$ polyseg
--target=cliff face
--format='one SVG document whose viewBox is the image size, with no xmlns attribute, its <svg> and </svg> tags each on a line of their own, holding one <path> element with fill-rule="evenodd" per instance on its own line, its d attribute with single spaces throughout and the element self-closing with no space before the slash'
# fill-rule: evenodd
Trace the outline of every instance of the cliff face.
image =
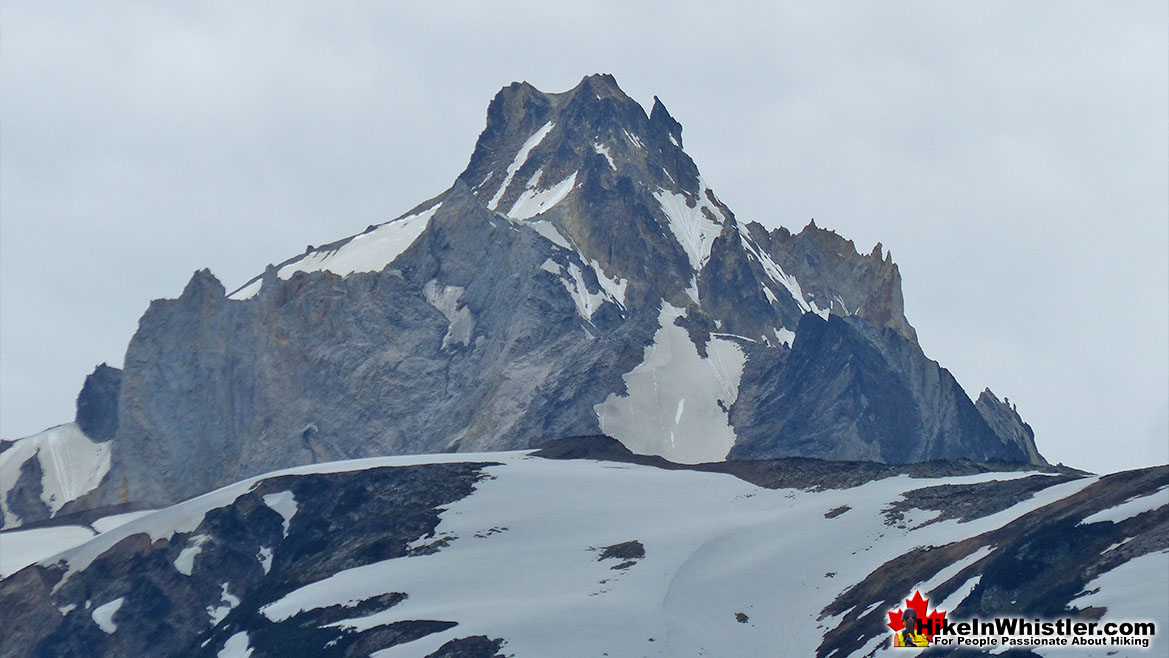
<svg viewBox="0 0 1169 658">
<path fill-rule="evenodd" d="M 1031 461 L 1026 447 L 1013 433 L 1000 436 L 981 416 L 949 372 L 925 356 L 917 345 L 891 329 L 876 327 L 861 318 L 830 316 L 827 321 L 809 313 L 801 323 L 790 354 L 762 369 L 745 371 L 739 399 L 731 417 L 750 417 L 752 422 L 743 424 L 730 458 L 760 458 L 764 456 L 807 456 L 838 460 L 866 460 L 895 463 L 950 459 Z"/>
<path fill-rule="evenodd" d="M 997 435 L 1007 441 L 1017 444 L 1027 456 L 1029 463 L 1047 465 L 1047 461 L 1039 452 L 1035 443 L 1033 430 L 1020 416 L 1015 406 L 1006 399 L 1000 401 L 994 393 L 988 388 L 981 393 L 975 403 L 975 408 Z"/>
<path fill-rule="evenodd" d="M 1014 425 L 979 413 L 946 371 L 923 355 L 903 311 L 898 268 L 880 248 L 861 256 L 849 241 L 811 225 L 796 235 L 740 222 L 705 183 L 682 147 L 682 128 L 658 100 L 648 115 L 607 76 L 590 76 L 569 92 L 549 95 L 517 82 L 496 95 L 470 162 L 451 188 L 395 220 L 287 259 L 229 294 L 209 271 L 197 272 L 179 298 L 152 302 L 127 350 L 124 372 L 95 371 L 79 399 L 79 424 L 113 447 L 109 477 L 98 493 L 102 503 L 166 504 L 260 472 L 293 465 L 375 455 L 525 448 L 554 437 L 608 433 L 635 449 L 683 461 L 798 455 L 900 462 L 939 458 L 1038 460 L 1038 452 L 1022 448 Z"/>
<path fill-rule="evenodd" d="M 620 374 L 636 365 L 645 336 L 637 339 L 637 323 L 624 324 L 612 304 L 594 313 L 586 333 L 573 300 L 559 280 L 540 269 L 555 247 L 533 231 L 515 231 L 475 202 L 459 184 L 446 195 L 428 230 L 386 270 L 342 277 L 329 272 L 298 273 L 285 281 L 270 271 L 254 298 L 231 300 L 208 271 L 197 273 L 179 299 L 155 301 L 144 316 L 127 352 L 111 493 L 135 500 L 168 501 L 192 495 L 245 476 L 285 466 L 364 456 L 526 447 L 537 434 L 571 435 L 597 430 L 591 407 L 618 385 Z M 582 289 L 600 292 L 594 276 Z"/>
<path fill-rule="evenodd" d="M 753 223 L 748 226 L 752 234 L 778 264 L 798 279 L 808 296 L 835 315 L 861 317 L 876 326 L 890 328 L 912 342 L 917 342 L 916 332 L 905 317 L 900 274 L 890 251 L 882 255 L 882 246 L 879 242 L 868 255 L 859 254 L 853 242 L 832 231 L 817 227 L 813 219 L 800 233 L 793 234 L 783 227 L 767 232 L 762 226 Z"/>
</svg>

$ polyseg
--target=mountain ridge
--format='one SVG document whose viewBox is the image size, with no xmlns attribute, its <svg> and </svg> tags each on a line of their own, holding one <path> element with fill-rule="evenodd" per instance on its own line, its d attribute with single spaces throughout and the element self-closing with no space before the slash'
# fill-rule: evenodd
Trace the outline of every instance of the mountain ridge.
<svg viewBox="0 0 1169 658">
<path fill-rule="evenodd" d="M 385 454 L 519 449 L 556 437 L 606 433 L 637 449 L 683 462 L 786 455 L 901 461 L 940 458 L 1043 460 L 1021 423 L 987 399 L 979 411 L 946 371 L 923 354 L 904 312 L 897 266 L 881 245 L 862 255 L 849 240 L 810 224 L 798 233 L 741 222 L 708 186 L 682 146 L 682 127 L 658 98 L 648 114 L 607 75 L 594 75 L 563 94 L 547 94 L 526 83 L 513 83 L 496 94 L 467 167 L 447 190 L 394 219 L 274 264 L 230 294 L 207 269 L 196 273 L 177 299 L 152 301 L 131 340 L 121 374 L 104 371 L 93 394 L 85 394 L 86 418 L 102 419 L 101 432 L 111 446 L 110 474 L 92 497 L 104 504 L 164 505 L 255 474 L 287 466 Z M 800 325 L 841 327 L 830 356 L 799 350 Z M 809 416 L 787 389 L 798 369 L 805 396 L 827 392 Z M 865 366 L 852 381 L 838 378 L 849 363 Z"/>
</svg>

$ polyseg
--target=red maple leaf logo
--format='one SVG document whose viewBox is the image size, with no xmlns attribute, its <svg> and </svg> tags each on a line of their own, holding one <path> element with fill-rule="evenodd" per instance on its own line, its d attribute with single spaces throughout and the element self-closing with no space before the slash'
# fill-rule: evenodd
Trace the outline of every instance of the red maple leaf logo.
<svg viewBox="0 0 1169 658">
<path fill-rule="evenodd" d="M 941 628 L 941 625 L 945 618 L 946 612 L 937 610 L 928 611 L 929 600 L 922 597 L 920 591 L 916 591 L 911 599 L 905 599 L 906 608 L 914 611 L 918 620 L 922 621 L 921 630 L 928 640 L 932 641 L 936 630 Z M 903 618 L 904 610 L 900 609 L 888 612 L 889 620 L 887 624 L 892 631 L 899 632 L 905 628 Z"/>
</svg>

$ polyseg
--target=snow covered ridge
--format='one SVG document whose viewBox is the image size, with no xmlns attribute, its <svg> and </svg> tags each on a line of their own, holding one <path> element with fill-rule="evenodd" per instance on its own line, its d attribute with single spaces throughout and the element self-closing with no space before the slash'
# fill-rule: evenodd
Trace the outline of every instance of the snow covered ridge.
<svg viewBox="0 0 1169 658">
<path fill-rule="evenodd" d="M 153 653 L 204 655 L 436 656 L 459 649 L 466 656 L 648 656 L 868 655 L 888 638 L 881 618 L 916 583 L 960 615 L 986 615 L 1007 596 L 1023 602 L 1013 613 L 1064 605 L 1092 586 L 1092 606 L 1122 608 L 1135 587 L 1169 583 L 1169 546 L 1159 528 L 1169 520 L 1169 505 L 1110 522 L 1078 523 L 1089 516 L 1155 492 L 1169 480 L 1169 466 L 1100 477 L 1050 469 L 995 472 L 978 465 L 941 462 L 907 466 L 791 460 L 707 464 L 688 468 L 631 454 L 609 438 L 558 441 L 544 451 L 382 458 L 302 467 L 253 478 L 141 517 L 0 581 L 0 601 L 18 597 L 33 605 L 0 607 L 0 624 L 24 629 L 16 655 L 114 656 L 150 647 Z M 1151 602 L 1145 615 L 1169 625 L 1169 601 Z M 1065 585 L 1039 589 L 1029 579 L 1054 575 Z M 1033 598 L 1050 591 L 1067 591 L 1067 601 Z M 1129 564 L 1141 566 L 1142 581 L 1133 581 Z"/>
<path fill-rule="evenodd" d="M 23 478 L 39 472 L 39 504 L 48 509 L 48 514 L 38 514 L 37 518 L 51 518 L 61 511 L 62 507 L 97 488 L 110 468 L 110 443 L 93 441 L 83 433 L 75 423 L 67 423 L 18 440 L 0 454 L 0 510 L 3 514 L 2 528 L 11 528 L 22 524 L 21 511 L 14 508 L 9 495 Z"/>
<path fill-rule="evenodd" d="M 364 232 L 316 250 L 309 250 L 304 254 L 287 261 L 277 268 L 277 275 L 282 279 L 287 279 L 297 272 L 329 271 L 345 277 L 356 272 L 379 272 L 391 263 L 416 240 L 427 227 L 430 220 L 441 206 L 441 202 L 436 202 L 428 207 L 383 224 L 371 227 Z M 262 285 L 262 276 L 257 276 L 230 295 L 230 299 L 249 299 L 258 293 Z"/>
</svg>

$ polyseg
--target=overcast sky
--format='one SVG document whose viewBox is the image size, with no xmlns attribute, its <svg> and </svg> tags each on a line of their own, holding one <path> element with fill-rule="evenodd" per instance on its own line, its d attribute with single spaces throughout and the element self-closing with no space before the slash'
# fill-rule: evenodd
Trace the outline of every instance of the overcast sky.
<svg viewBox="0 0 1169 658">
<path fill-rule="evenodd" d="M 798 230 L 811 219 L 854 240 L 862 252 L 881 240 L 902 268 L 907 313 L 927 354 L 951 370 L 973 398 L 986 386 L 1017 404 L 1047 458 L 1099 472 L 1169 462 L 1169 13 L 1164 2 L 811 2 L 789 3 L 467 2 L 388 3 L 203 2 L 6 2 L 0 10 L 0 435 L 13 439 L 71 419 L 83 377 L 100 361 L 120 366 L 127 344 L 151 298 L 176 297 L 194 270 L 208 266 L 230 289 L 285 257 L 391 218 L 448 187 L 467 162 L 492 95 L 516 79 L 548 92 L 566 91 L 588 73 L 607 72 L 648 109 L 656 93 L 685 128 L 684 144 L 712 187 L 740 218 Z"/>
</svg>

